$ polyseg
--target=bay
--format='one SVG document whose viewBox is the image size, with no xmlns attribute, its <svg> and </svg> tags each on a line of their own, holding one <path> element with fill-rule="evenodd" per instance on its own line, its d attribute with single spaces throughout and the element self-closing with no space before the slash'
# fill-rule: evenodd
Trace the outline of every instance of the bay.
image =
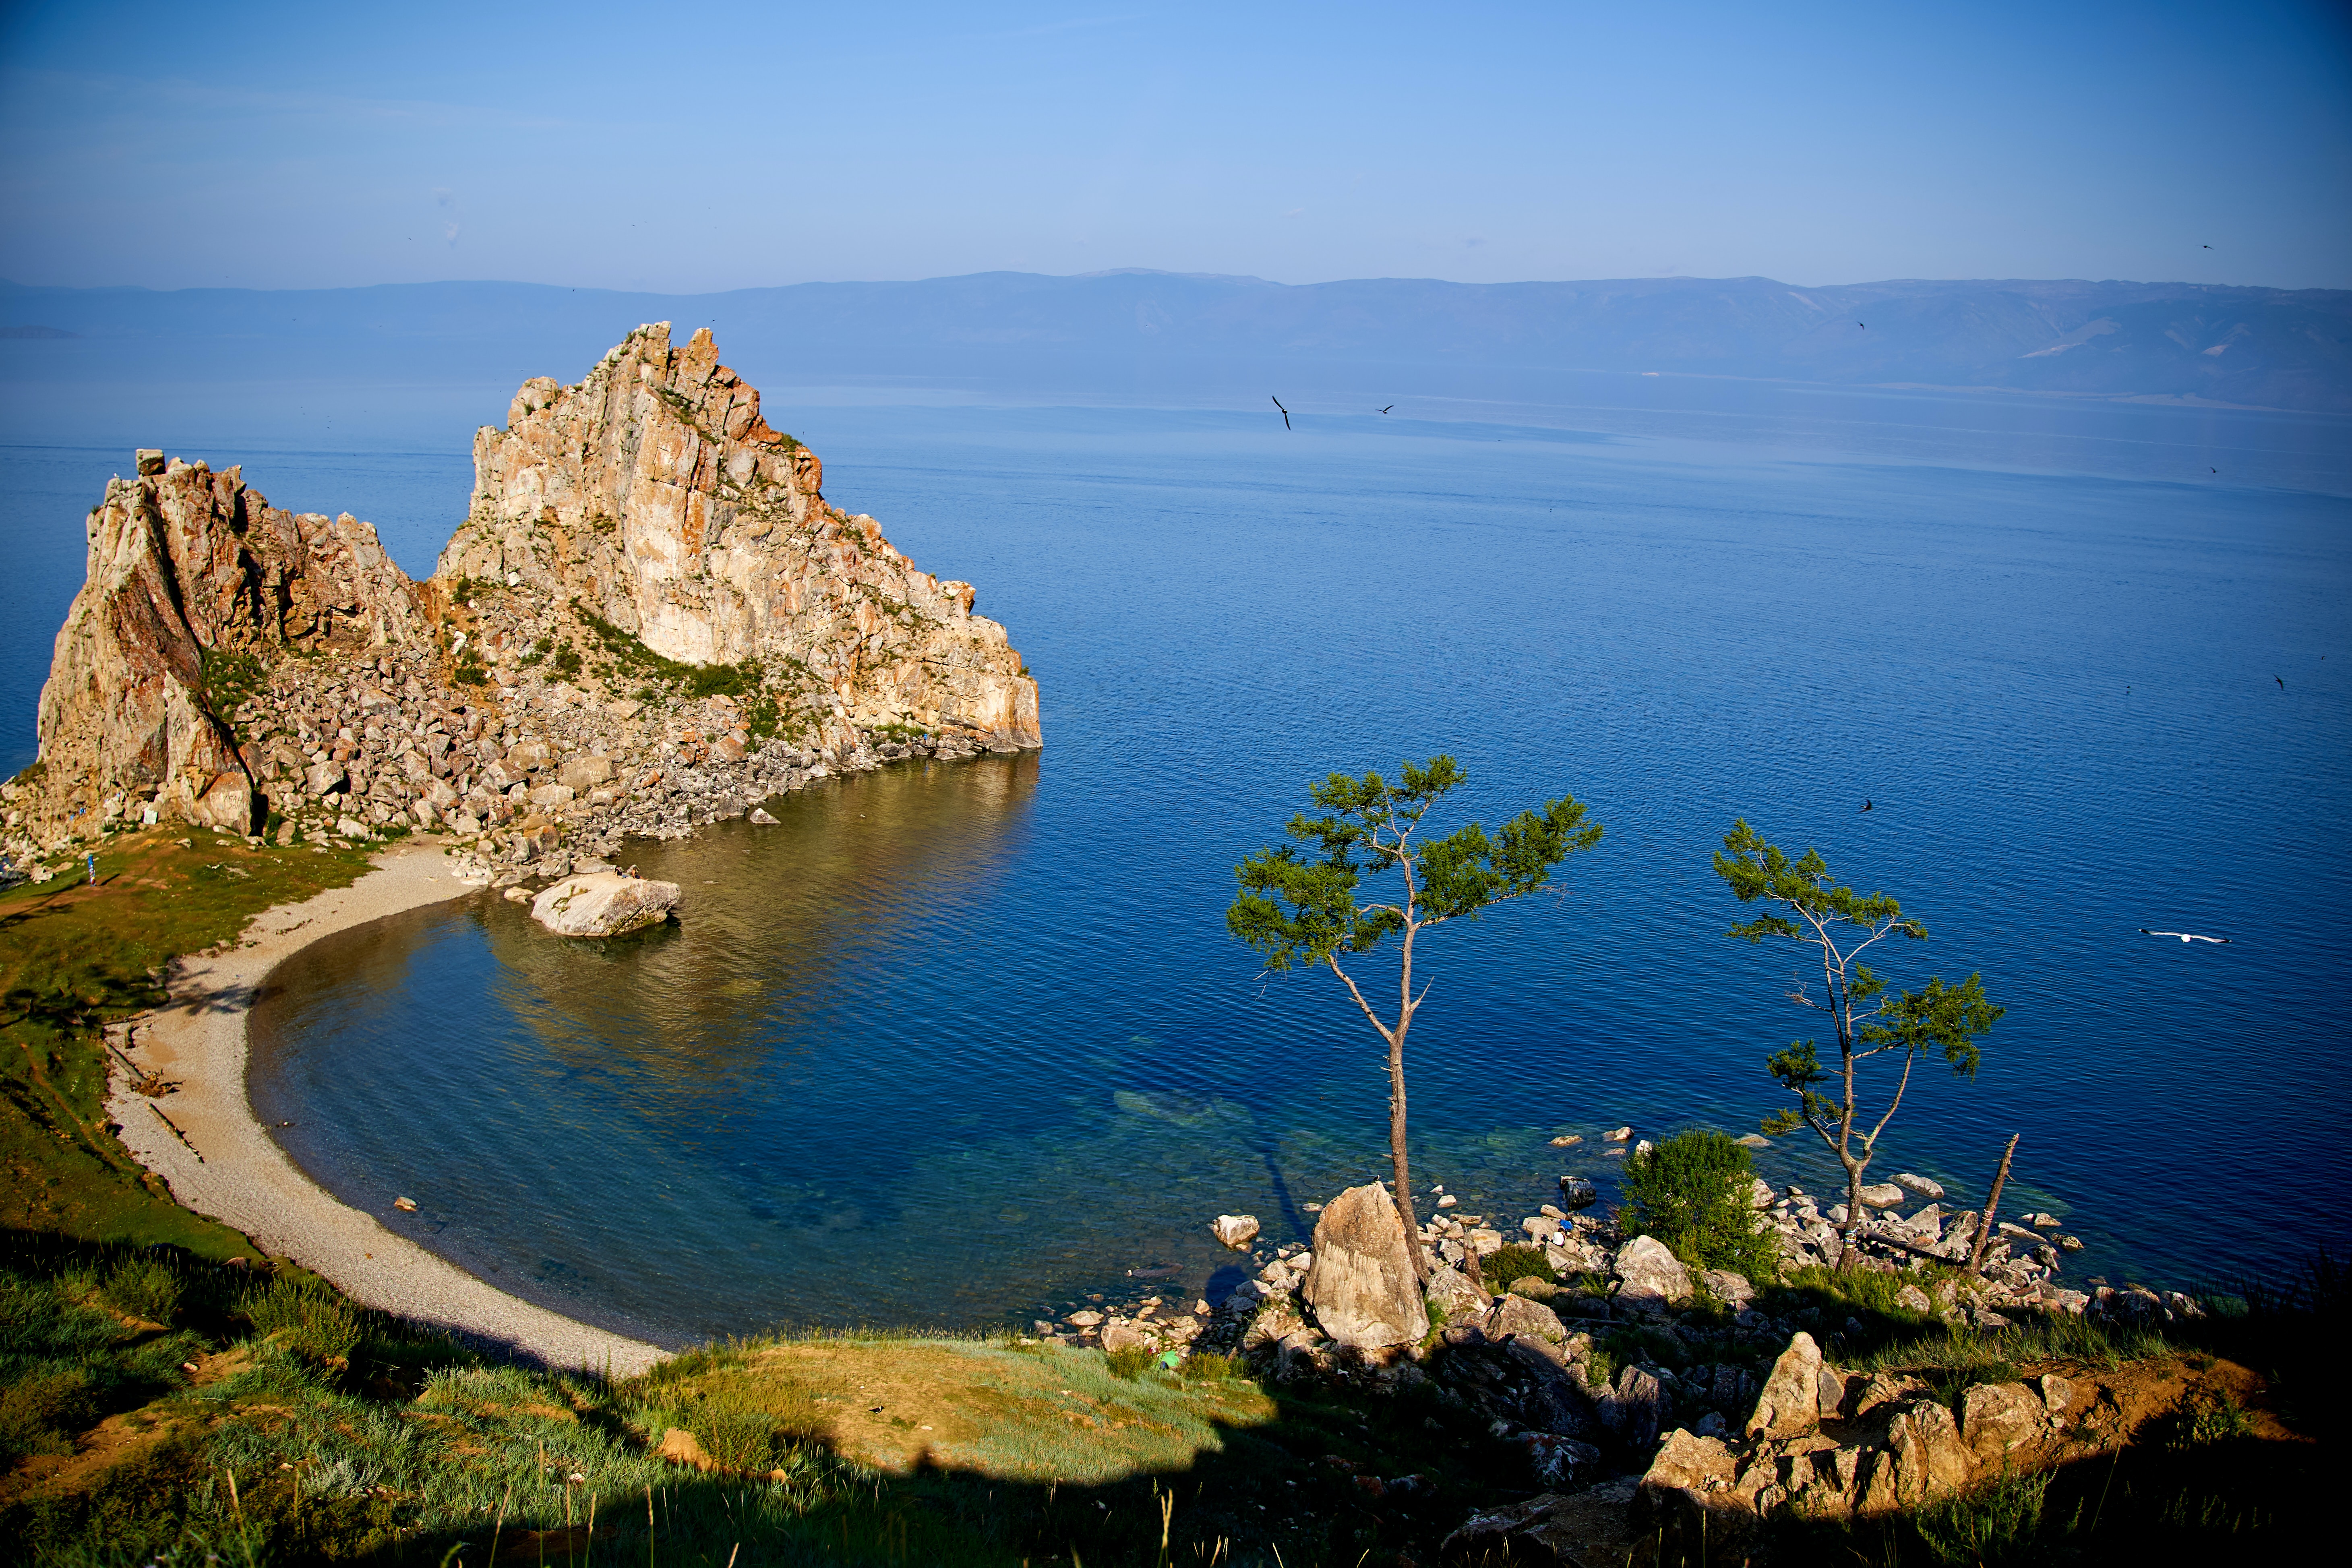
<svg viewBox="0 0 2352 1568">
<path fill-rule="evenodd" d="M 1734 816 L 1905 902 L 1933 933 L 1885 966 L 1896 984 L 1978 973 L 2008 1009 L 1975 1080 L 1916 1080 L 1883 1157 L 1977 1197 L 2004 1140 L 2021 1133 L 2012 1204 L 2056 1212 L 2091 1245 L 2069 1271 L 2170 1283 L 2293 1268 L 2319 1243 L 2343 1248 L 2352 1140 L 2335 994 L 2346 972 L 2345 902 L 2347 504 L 2342 423 L 2168 408 L 2055 408 L 2036 424 L 2016 401 L 1813 395 L 1761 389 L 1738 408 L 1492 410 L 1444 424 L 1325 415 L 1289 433 L 1237 411 L 807 403 L 782 416 L 827 459 L 827 490 L 932 572 L 973 581 L 1042 683 L 1047 749 L 1033 757 L 887 770 L 774 803 L 779 827 L 732 825 L 636 858 L 688 890 L 682 927 L 646 942 L 565 947 L 487 898 L 345 933 L 288 964 L 257 1023 L 256 1106 L 328 1187 L 517 1293 L 671 1342 L 793 1322 L 1013 1322 L 1132 1284 L 1127 1268 L 1174 1262 L 1187 1305 L 1227 1263 L 1204 1233 L 1215 1212 L 1257 1212 L 1276 1241 L 1310 1234 L 1308 1204 L 1383 1166 L 1379 1045 L 1328 975 L 1265 976 L 1222 927 L 1235 861 L 1275 837 L 1313 779 L 1450 751 L 1471 774 L 1455 803 L 1487 822 L 1571 791 L 1610 831 L 1547 895 L 1432 939 L 1433 994 L 1412 1042 L 1416 1174 L 1509 1221 L 1570 1172 L 1608 1179 L 1599 1129 L 1748 1128 L 1777 1101 L 1760 1062 L 1808 1026 L 1784 997 L 1801 955 L 1727 938 L 1739 912 L 1708 866 Z M 462 504 L 463 465 L 373 453 L 367 488 L 421 516 L 402 561 L 418 570 Z M 1759 1157 L 1774 1179 L 1828 1184 L 1820 1153 L 1786 1139 Z M 247 470 L 278 502 L 369 511 L 371 496 L 282 496 L 257 458 Z M 2147 939 L 2141 925 L 2229 933 L 2228 948 Z"/>
</svg>

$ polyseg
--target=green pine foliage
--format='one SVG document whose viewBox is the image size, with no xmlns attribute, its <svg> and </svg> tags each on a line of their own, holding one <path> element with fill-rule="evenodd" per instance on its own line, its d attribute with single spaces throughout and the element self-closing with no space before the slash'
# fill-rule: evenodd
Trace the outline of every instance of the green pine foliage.
<svg viewBox="0 0 2352 1568">
<path fill-rule="evenodd" d="M 1620 1217 L 1628 1234 L 1654 1236 L 1691 1267 L 1733 1270 L 1760 1284 L 1777 1273 L 1778 1250 L 1753 1203 L 1753 1173 L 1748 1151 L 1724 1132 L 1692 1128 L 1626 1160 L 1624 1179 L 1625 1206 Z"/>
</svg>

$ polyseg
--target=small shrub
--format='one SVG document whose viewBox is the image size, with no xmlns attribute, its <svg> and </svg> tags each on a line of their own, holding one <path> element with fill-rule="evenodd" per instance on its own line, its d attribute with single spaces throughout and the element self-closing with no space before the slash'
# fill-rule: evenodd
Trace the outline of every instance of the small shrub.
<svg viewBox="0 0 2352 1568">
<path fill-rule="evenodd" d="M 551 661 L 559 673 L 568 678 L 576 676 L 582 668 L 583 661 L 580 654 L 568 645 L 559 648 L 553 655 Z"/>
<path fill-rule="evenodd" d="M 2197 1389 L 2184 1395 L 2168 1417 L 2167 1447 L 2178 1449 L 2189 1449 L 2251 1436 L 2253 1429 L 2250 1417 L 2232 1392 L 2226 1389 Z"/>
<path fill-rule="evenodd" d="M 341 1365 L 362 1336 L 356 1311 L 330 1288 L 314 1279 L 278 1275 L 270 1284 L 247 1295 L 243 1310 L 257 1335 L 276 1339 L 283 1347 L 306 1359 L 326 1364 Z"/>
<path fill-rule="evenodd" d="M 1156 1358 L 1152 1352 L 1139 1347 L 1106 1352 L 1106 1361 L 1110 1373 L 1116 1377 L 1131 1381 L 1139 1377 L 1154 1364 Z"/>
<path fill-rule="evenodd" d="M 160 1259 L 150 1258 L 132 1258 L 117 1264 L 100 1290 L 106 1302 L 128 1316 L 168 1325 L 178 1309 L 182 1287 L 177 1272 Z"/>
<path fill-rule="evenodd" d="M 730 1391 L 699 1400 L 685 1413 L 683 1423 L 714 1461 L 730 1469 L 740 1471 L 764 1471 L 775 1468 L 786 1445 L 780 1442 L 775 1419 L 767 1410 Z"/>
<path fill-rule="evenodd" d="M 1533 1247 L 1514 1244 L 1505 1246 L 1481 1260 L 1481 1271 L 1490 1289 L 1506 1289 L 1521 1279 L 1533 1278 L 1546 1284 L 1557 1283 L 1557 1277 L 1541 1250 Z"/>
<path fill-rule="evenodd" d="M 1179 1367 L 1180 1375 L 1185 1382 L 1220 1382 L 1235 1380 L 1243 1375 L 1243 1359 L 1235 1352 L 1197 1352 L 1187 1356 Z"/>
<path fill-rule="evenodd" d="M 1919 1512 L 1915 1526 L 1937 1562 L 1956 1564 L 1974 1564 L 2011 1561 L 2020 1548 L 2033 1541 L 2041 1528 L 2044 1498 L 2052 1472 L 2005 1476 L 1944 1500 Z"/>
<path fill-rule="evenodd" d="M 1777 1270 L 1778 1250 L 1751 1199 L 1753 1174 L 1748 1150 L 1723 1132 L 1694 1128 L 1670 1137 L 1645 1154 L 1637 1152 L 1625 1161 L 1624 1189 L 1628 1201 L 1622 1217 L 1628 1234 L 1654 1236 L 1688 1265 L 1738 1271 L 1754 1280 L 1769 1280 Z"/>
</svg>

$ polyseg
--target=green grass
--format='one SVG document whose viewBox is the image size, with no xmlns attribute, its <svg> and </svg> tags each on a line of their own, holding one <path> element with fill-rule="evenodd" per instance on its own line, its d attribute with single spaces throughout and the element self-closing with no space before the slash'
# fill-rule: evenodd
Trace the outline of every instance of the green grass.
<svg viewBox="0 0 2352 1568">
<path fill-rule="evenodd" d="M 1507 1290 L 1521 1279 L 1532 1278 L 1548 1284 L 1556 1283 L 1556 1274 L 1538 1247 L 1509 1243 L 1480 1261 L 1481 1273 L 1491 1290 Z"/>
<path fill-rule="evenodd" d="M 217 1259 L 252 1251 L 245 1237 L 178 1207 L 109 1133 L 103 1107 L 107 1058 L 99 1026 L 145 1010 L 163 999 L 160 979 L 172 958 L 226 942 L 261 910 L 351 882 L 368 867 L 362 852 L 251 847 L 234 836 L 159 827 L 117 835 L 98 850 L 99 884 L 68 877 L 0 891 L 0 1222 L 10 1228 L 100 1241 L 167 1242 Z"/>
</svg>

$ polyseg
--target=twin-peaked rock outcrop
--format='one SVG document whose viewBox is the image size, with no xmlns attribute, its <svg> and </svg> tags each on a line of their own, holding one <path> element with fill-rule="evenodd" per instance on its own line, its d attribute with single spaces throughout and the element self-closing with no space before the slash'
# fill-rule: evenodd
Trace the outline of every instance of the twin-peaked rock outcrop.
<svg viewBox="0 0 2352 1568">
<path fill-rule="evenodd" d="M 430 580 L 413 584 L 388 557 L 368 523 L 274 510 L 239 475 L 145 452 L 89 516 L 87 579 L 61 629 L 39 710 L 40 763 L 6 786 L 9 843 L 19 857 L 145 814 L 249 832 L 270 808 L 345 812 L 379 825 L 424 798 L 418 779 L 359 800 L 358 779 L 381 782 L 410 751 L 429 759 L 436 813 L 418 819 L 497 826 L 531 808 L 536 769 L 512 762 L 547 749 L 541 714 L 614 714 L 610 772 L 620 775 L 631 747 L 733 763 L 770 742 L 801 759 L 896 756 L 919 739 L 925 756 L 1039 746 L 1037 689 L 999 624 L 972 614 L 973 589 L 921 573 L 887 542 L 872 518 L 846 515 L 823 499 L 818 458 L 761 417 L 759 395 L 719 363 L 708 331 L 674 349 L 666 322 L 635 330 L 573 387 L 534 379 L 513 400 L 507 426 L 477 434 L 475 499 Z M 326 723 L 330 710 L 366 714 L 379 700 L 400 707 L 394 722 Z M 600 803 L 611 826 L 637 820 L 617 789 Z M 277 739 L 263 744 L 255 727 L 274 713 Z"/>
</svg>

